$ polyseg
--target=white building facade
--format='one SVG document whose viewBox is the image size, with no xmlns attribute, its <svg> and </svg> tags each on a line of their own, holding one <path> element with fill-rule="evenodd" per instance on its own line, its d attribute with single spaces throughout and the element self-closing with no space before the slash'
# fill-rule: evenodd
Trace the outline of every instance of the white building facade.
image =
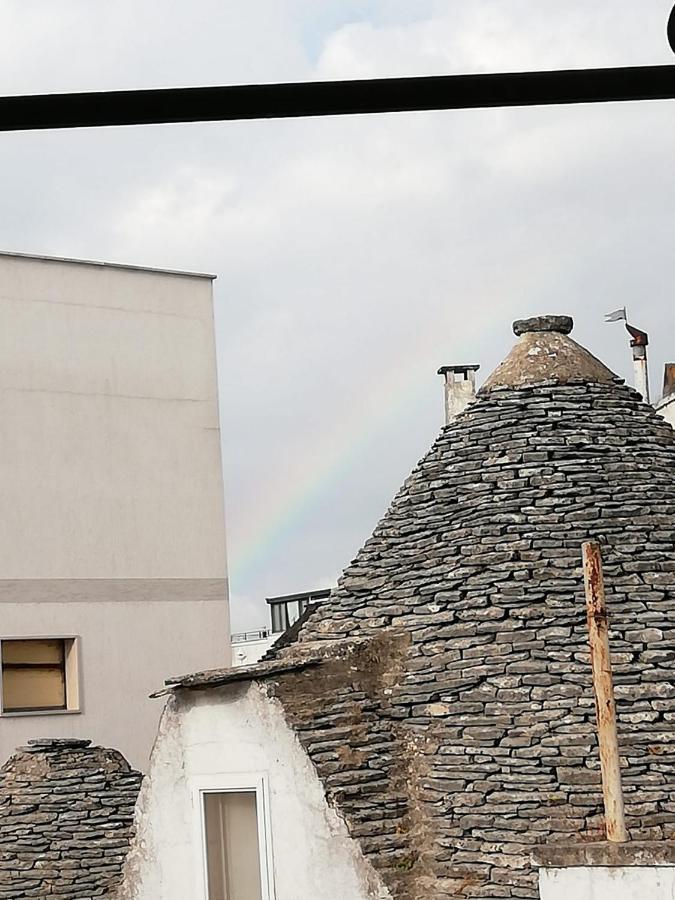
<svg viewBox="0 0 675 900">
<path fill-rule="evenodd" d="M 0 253 L 0 499 L 0 648 L 2 655 L 0 757 L 3 761 L 17 746 L 34 737 L 84 737 L 119 748 L 134 765 L 145 769 L 159 714 L 147 695 L 167 674 L 202 667 L 206 657 L 214 667 L 230 663 L 223 496 L 211 276 Z"/>
<path fill-rule="evenodd" d="M 172 698 L 165 708 L 150 766 L 136 807 L 136 837 L 126 864 L 124 883 L 114 900 L 219 900 L 231 897 L 246 900 L 389 900 L 391 895 L 349 835 L 345 823 L 327 803 L 320 779 L 285 717 L 281 704 L 271 702 L 262 685 L 243 676 L 241 681 Z"/>
</svg>

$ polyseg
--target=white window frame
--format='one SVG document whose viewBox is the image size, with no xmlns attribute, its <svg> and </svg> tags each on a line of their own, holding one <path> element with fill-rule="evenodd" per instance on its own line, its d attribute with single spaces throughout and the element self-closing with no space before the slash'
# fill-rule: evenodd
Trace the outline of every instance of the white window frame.
<svg viewBox="0 0 675 900">
<path fill-rule="evenodd" d="M 67 634 L 14 634 L 0 636 L 0 717 L 30 717 L 79 714 L 83 712 L 83 701 L 81 655 L 81 640 L 79 635 Z M 65 645 L 66 709 L 48 709 L 17 711 L 4 711 L 4 695 L 2 681 L 1 646 L 4 641 L 43 641 L 54 640 L 63 641 Z"/>
<path fill-rule="evenodd" d="M 275 900 L 274 877 L 271 824 L 270 819 L 268 779 L 265 773 L 227 774 L 194 779 L 192 783 L 192 791 L 195 826 L 194 831 L 194 843 L 196 851 L 197 891 L 195 896 L 201 900 L 208 900 L 207 846 L 206 839 L 204 796 L 210 793 L 227 793 L 250 792 L 255 794 L 258 831 L 260 877 L 262 900 Z"/>
</svg>

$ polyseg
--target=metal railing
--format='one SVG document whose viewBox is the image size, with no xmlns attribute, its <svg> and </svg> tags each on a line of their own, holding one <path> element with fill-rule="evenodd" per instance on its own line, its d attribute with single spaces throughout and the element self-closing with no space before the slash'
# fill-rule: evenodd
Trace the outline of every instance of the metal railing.
<svg viewBox="0 0 675 900">
<path fill-rule="evenodd" d="M 270 628 L 264 628 L 254 631 L 248 631 L 231 634 L 231 641 L 233 644 L 259 640 L 263 640 L 271 636 L 272 632 Z"/>
</svg>

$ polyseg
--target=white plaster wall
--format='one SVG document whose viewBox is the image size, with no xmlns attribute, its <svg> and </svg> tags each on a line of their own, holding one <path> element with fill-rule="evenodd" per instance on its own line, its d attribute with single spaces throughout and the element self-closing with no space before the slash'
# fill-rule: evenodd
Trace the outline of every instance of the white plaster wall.
<svg viewBox="0 0 675 900">
<path fill-rule="evenodd" d="M 188 694 L 183 702 L 170 701 L 165 712 L 137 809 L 137 838 L 127 862 L 126 882 L 117 900 L 207 900 L 200 886 L 201 848 L 194 845 L 199 812 L 194 806 L 193 786 L 222 785 L 228 778 L 263 772 L 269 787 L 269 814 L 274 878 L 274 900 L 389 900 L 390 895 L 347 832 L 345 824 L 326 803 L 320 781 L 276 701 L 270 701 L 258 684 L 249 684 Z"/>
<path fill-rule="evenodd" d="M 232 665 L 236 667 L 251 665 L 259 661 L 265 654 L 280 635 L 274 634 L 263 639 L 237 642 L 232 643 L 231 652 Z"/>
<path fill-rule="evenodd" d="M 142 602 L 135 601 L 0 604 L 1 627 L 3 635 L 18 637 L 46 635 L 78 636 L 80 646 L 80 678 L 82 711 L 78 713 L 50 713 L 0 716 L 0 764 L 31 737 L 79 737 L 92 739 L 94 743 L 120 750 L 134 767 L 146 772 L 161 710 L 161 701 L 149 699 L 149 694 L 162 688 L 166 678 L 221 665 L 230 651 L 226 602 L 180 600 L 165 602 L 155 599 Z"/>
<path fill-rule="evenodd" d="M 0 254 L 0 505 L 0 578 L 225 578 L 224 520 L 211 279 L 204 277 Z"/>
<path fill-rule="evenodd" d="M 672 395 L 658 402 L 656 406 L 656 410 L 671 426 L 675 427 L 675 396 Z"/>
<path fill-rule="evenodd" d="M 541 869 L 539 879 L 541 900 L 675 900 L 675 867 L 657 866 L 652 867 L 636 866 L 634 867 L 580 867 Z"/>
</svg>

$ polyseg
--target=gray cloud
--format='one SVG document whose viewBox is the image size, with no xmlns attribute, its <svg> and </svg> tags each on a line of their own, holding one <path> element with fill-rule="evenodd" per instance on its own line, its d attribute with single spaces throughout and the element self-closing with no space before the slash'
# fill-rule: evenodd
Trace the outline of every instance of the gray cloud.
<svg viewBox="0 0 675 900">
<path fill-rule="evenodd" d="M 622 327 L 603 325 L 602 313 L 626 304 L 637 324 L 653 333 L 652 379 L 671 350 L 675 308 L 670 298 L 675 130 L 670 102 L 638 105 L 421 114 L 314 121 L 239 123 L 3 136 L 0 146 L 1 247 L 215 272 L 224 459 L 235 628 L 256 627 L 266 619 L 262 597 L 331 583 L 373 527 L 399 484 L 434 437 L 442 421 L 442 390 L 434 371 L 441 363 L 481 362 L 483 376 L 508 352 L 511 319 L 540 311 L 567 312 L 576 317 L 575 336 L 627 377 L 631 369 Z M 417 3 L 383 2 L 358 3 L 260 0 L 231 4 L 195 0 L 189 5 L 151 0 L 110 4 L 0 1 L 0 68 L 4 93 L 188 84 L 671 62 L 664 35 L 669 2 L 544 3 L 527 0 Z"/>
</svg>

